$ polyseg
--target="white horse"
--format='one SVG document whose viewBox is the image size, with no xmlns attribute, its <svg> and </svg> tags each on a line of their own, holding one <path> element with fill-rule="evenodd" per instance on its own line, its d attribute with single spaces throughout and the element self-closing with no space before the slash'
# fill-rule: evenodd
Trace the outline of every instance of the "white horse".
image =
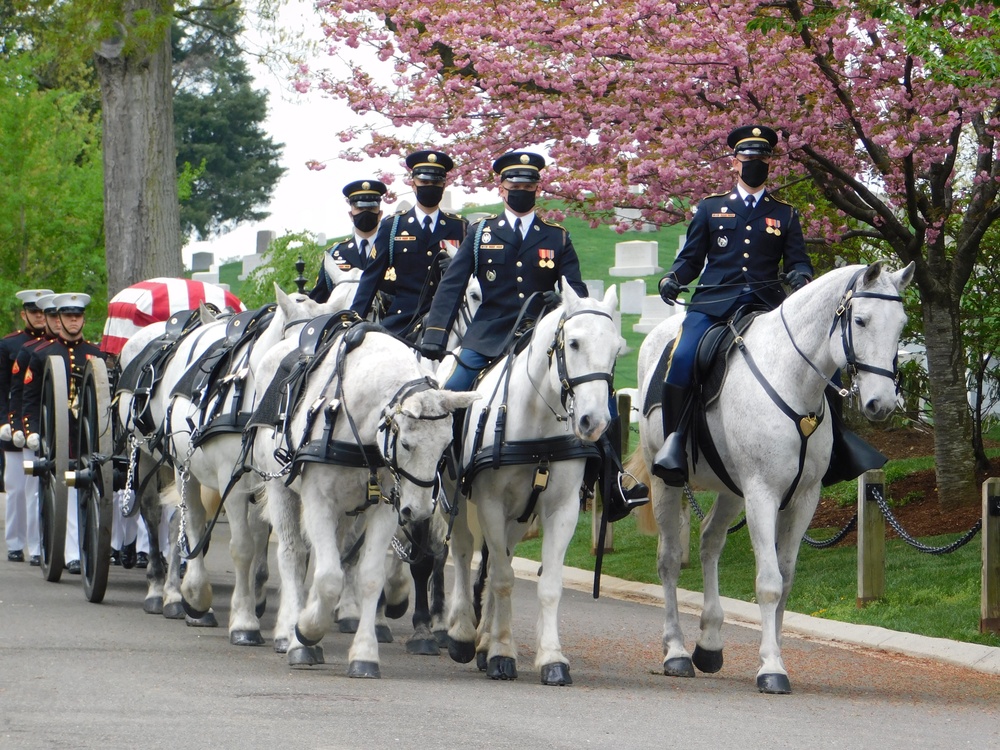
<svg viewBox="0 0 1000 750">
<path fill-rule="evenodd" d="M 742 491 L 738 495 L 713 471 L 704 455 L 690 469 L 693 484 L 719 492 L 718 499 L 702 524 L 700 553 L 704 582 L 704 607 L 693 657 L 685 648 L 678 615 L 676 592 L 684 540 L 680 539 L 682 490 L 652 479 L 652 512 L 659 528 L 658 569 L 665 595 L 664 674 L 693 678 L 695 668 L 712 674 L 722 668 L 722 609 L 719 596 L 718 565 L 729 524 L 744 507 L 757 566 L 756 591 L 762 626 L 757 688 L 764 693 L 790 693 L 791 686 L 781 657 L 781 626 L 799 547 L 819 500 L 822 479 L 830 463 L 832 443 L 831 419 L 825 418 L 824 388 L 837 369 L 849 368 L 863 415 L 872 420 L 885 419 L 897 405 L 894 358 L 905 319 L 901 294 L 913 277 L 913 264 L 892 274 L 879 264 L 851 266 L 829 272 L 788 297 L 777 309 L 757 317 L 742 335 L 742 344 L 728 353 L 728 370 L 719 395 L 706 409 L 707 427 L 732 483 Z M 656 364 L 679 330 L 677 318 L 668 318 L 651 331 L 641 346 L 639 364 L 640 403 L 647 404 L 648 390 L 659 386 Z M 646 471 L 664 440 L 659 400 L 651 399 L 640 424 L 642 450 L 634 453 L 632 467 Z"/>
<path fill-rule="evenodd" d="M 419 361 L 413 349 L 393 336 L 362 325 L 342 334 L 319 359 L 295 402 L 287 407 L 287 431 L 258 425 L 253 447 L 254 469 L 269 479 L 265 484 L 268 511 L 278 537 L 279 570 L 283 579 L 274 644 L 286 641 L 290 666 L 308 666 L 324 661 L 319 642 L 329 628 L 344 585 L 338 529 L 361 510 L 367 522 L 357 564 L 362 599 L 358 626 L 349 654 L 348 675 L 356 677 L 380 677 L 375 622 L 378 600 L 385 583 L 384 556 L 397 525 L 426 519 L 432 513 L 438 464 L 452 437 L 452 411 L 469 406 L 479 395 L 437 390 L 427 364 Z M 261 379 L 274 379 L 281 361 L 296 348 L 287 343 L 274 349 L 260 364 Z M 306 560 L 299 525 L 300 518 L 308 537 L 315 570 L 307 601 L 303 601 Z M 320 459 L 303 461 L 289 485 L 281 474 L 290 466 L 289 456 L 301 457 L 318 450 Z"/>
<path fill-rule="evenodd" d="M 455 578 L 448 616 L 449 654 L 463 664 L 479 654 L 491 679 L 516 679 L 516 648 L 511 625 L 511 592 L 515 581 L 510 555 L 528 528 L 530 515 L 538 513 L 543 529 L 542 571 L 538 585 L 539 610 L 535 664 L 544 685 L 571 685 L 568 658 L 563 654 L 558 633 L 558 606 L 561 599 L 563 560 L 577 523 L 588 460 L 599 456 L 593 444 L 610 424 L 610 397 L 615 361 L 623 342 L 613 317 L 618 302 L 615 286 L 608 290 L 603 300 L 579 297 L 564 278 L 564 303 L 538 320 L 527 347 L 496 364 L 483 376 L 476 389 L 485 399 L 470 408 L 462 450 L 463 473 L 468 474 L 473 463 L 468 500 L 475 505 L 489 557 L 486 604 L 476 633 L 471 566 L 474 543 L 465 502 L 461 503 L 452 538 Z M 502 416 L 507 420 L 501 449 L 494 441 L 497 419 Z M 482 411 L 489 410 L 481 436 L 476 435 Z M 500 468 L 493 468 L 491 456 L 495 446 L 500 457 Z M 486 463 L 476 470 L 476 456 Z"/>
</svg>

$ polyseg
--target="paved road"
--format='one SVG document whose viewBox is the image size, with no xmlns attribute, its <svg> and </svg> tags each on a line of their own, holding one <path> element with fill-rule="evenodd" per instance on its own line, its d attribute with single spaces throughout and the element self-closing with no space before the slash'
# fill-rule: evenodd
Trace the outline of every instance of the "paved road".
<svg viewBox="0 0 1000 750">
<path fill-rule="evenodd" d="M 758 633 L 751 628 L 726 625 L 726 665 L 720 674 L 689 679 L 668 679 L 661 674 L 659 607 L 567 590 L 562 605 L 563 641 L 576 685 L 562 688 L 540 686 L 533 666 L 534 584 L 523 580 L 517 582 L 515 608 L 521 679 L 508 683 L 491 682 L 474 668 L 447 658 L 407 656 L 402 642 L 411 630 L 407 619 L 394 622 L 397 641 L 382 647 L 382 680 L 353 680 L 345 677 L 348 636 L 332 633 L 324 642 L 328 665 L 294 672 L 269 648 L 230 647 L 226 629 L 197 629 L 142 612 L 143 572 L 114 568 L 104 604 L 87 603 L 78 577 L 65 575 L 59 584 L 45 583 L 37 569 L 0 560 L 0 748 L 180 747 L 237 748 L 305 747 L 326 748 L 702 748 L 907 748 L 1000 747 L 1000 677 L 927 660 L 841 647 L 785 636 L 785 656 L 795 694 L 765 697 L 754 689 Z M 210 551 L 219 621 L 226 623 L 233 576 L 222 537 Z M 276 593 L 272 582 L 270 611 L 264 617 L 265 636 L 270 634 Z M 692 646 L 698 622 L 686 615 L 683 623 Z"/>
</svg>

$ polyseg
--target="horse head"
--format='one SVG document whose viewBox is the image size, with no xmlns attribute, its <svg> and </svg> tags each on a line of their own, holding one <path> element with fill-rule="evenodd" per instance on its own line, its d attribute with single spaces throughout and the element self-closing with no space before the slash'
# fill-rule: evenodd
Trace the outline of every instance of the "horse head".
<svg viewBox="0 0 1000 750">
<path fill-rule="evenodd" d="M 382 411 L 381 423 L 378 429 L 378 446 L 386 463 L 397 482 L 400 519 L 404 521 L 420 521 L 430 516 L 434 507 L 438 468 L 444 453 L 453 438 L 453 412 L 467 407 L 481 397 L 479 393 L 439 390 L 426 377 L 404 383 Z"/>
<path fill-rule="evenodd" d="M 603 300 L 578 296 L 567 280 L 562 278 L 563 303 L 546 317 L 556 316 L 558 321 L 550 354 L 555 366 L 550 368 L 550 374 L 556 381 L 555 387 L 569 415 L 573 432 L 582 440 L 595 441 L 603 434 L 611 419 L 609 407 L 616 359 L 624 343 L 613 316 L 618 303 L 616 287 L 612 285 L 606 292 Z"/>
<path fill-rule="evenodd" d="M 886 419 L 897 406 L 896 361 L 899 339 L 906 320 L 901 293 L 912 280 L 915 266 L 913 262 L 897 272 L 885 271 L 882 261 L 878 261 L 857 272 L 850 288 L 845 291 L 834 326 L 840 326 L 841 337 L 831 336 L 831 347 L 839 348 L 838 357 L 852 377 L 852 392 L 858 396 L 862 413 L 870 420 L 880 421 Z"/>
</svg>

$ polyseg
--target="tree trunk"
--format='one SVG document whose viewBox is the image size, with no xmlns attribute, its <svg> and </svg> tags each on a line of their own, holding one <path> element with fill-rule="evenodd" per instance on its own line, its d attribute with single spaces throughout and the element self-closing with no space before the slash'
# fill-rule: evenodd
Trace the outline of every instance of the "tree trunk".
<svg viewBox="0 0 1000 750">
<path fill-rule="evenodd" d="M 171 81 L 170 23 L 162 23 L 163 31 L 155 35 L 155 41 L 143 47 L 140 34 L 127 35 L 133 12 L 144 9 L 159 18 L 173 10 L 158 0 L 126 0 L 121 39 L 106 39 L 95 56 L 102 94 L 106 256 L 109 298 L 121 289 L 146 279 L 161 276 L 176 277 L 182 274 L 180 223 L 173 128 L 173 93 Z"/>
<path fill-rule="evenodd" d="M 929 292 L 922 295 L 922 309 L 928 366 L 929 386 L 934 426 L 936 475 L 940 506 L 944 510 L 980 502 L 974 470 L 974 456 L 971 448 L 971 422 L 965 373 L 966 365 L 963 350 L 963 336 L 958 305 Z"/>
</svg>

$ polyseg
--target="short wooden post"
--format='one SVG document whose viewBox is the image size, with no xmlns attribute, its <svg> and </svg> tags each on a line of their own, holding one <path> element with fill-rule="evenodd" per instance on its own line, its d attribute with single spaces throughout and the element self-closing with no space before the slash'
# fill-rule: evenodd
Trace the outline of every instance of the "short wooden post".
<svg viewBox="0 0 1000 750">
<path fill-rule="evenodd" d="M 623 463 L 628 455 L 630 438 L 631 410 L 631 399 L 629 395 L 619 393 L 617 397 L 617 405 L 621 426 L 620 447 Z M 599 483 L 595 490 L 595 500 L 591 520 L 592 539 L 591 552 L 596 555 L 599 542 L 601 515 L 600 510 L 603 506 L 604 499 L 600 493 Z M 609 523 L 606 532 L 604 548 L 604 552 L 614 552 L 613 524 Z M 600 498 L 601 508 L 599 508 L 597 499 Z"/>
<path fill-rule="evenodd" d="M 1000 478 L 989 478 L 983 483 L 982 496 L 982 554 L 981 609 L 980 631 L 1000 633 Z"/>
<path fill-rule="evenodd" d="M 864 473 L 858 480 L 857 565 L 858 592 L 856 605 L 860 610 L 870 602 L 879 600 L 885 593 L 885 519 L 877 503 L 875 492 L 885 499 L 885 473 L 880 470 L 872 470 Z"/>
</svg>

